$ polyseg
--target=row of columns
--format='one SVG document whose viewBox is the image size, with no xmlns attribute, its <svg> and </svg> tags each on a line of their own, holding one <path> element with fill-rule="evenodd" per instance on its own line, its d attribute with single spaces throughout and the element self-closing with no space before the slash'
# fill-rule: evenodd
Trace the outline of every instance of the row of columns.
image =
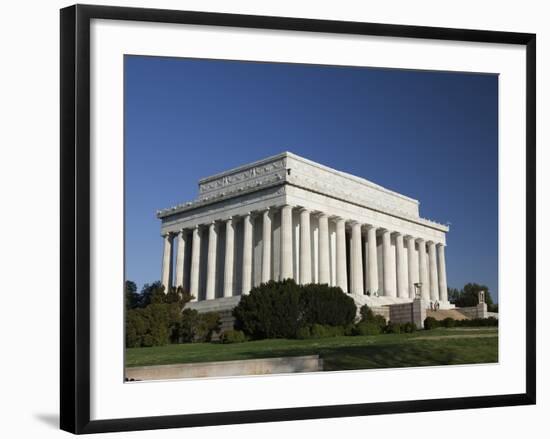
<svg viewBox="0 0 550 439">
<path fill-rule="evenodd" d="M 383 295 L 406 298 L 415 297 L 415 283 L 422 283 L 421 293 L 424 300 L 447 301 L 447 286 L 444 245 L 395 232 L 395 266 L 391 262 L 391 231 L 351 221 L 351 230 L 349 280 L 350 290 L 355 294 L 366 294 L 364 276 L 366 276 L 366 291 L 379 292 L 377 238 L 377 231 L 381 234 L 383 265 Z M 286 205 L 281 208 L 280 245 L 280 279 L 293 278 L 293 206 Z M 301 207 L 299 218 L 300 233 L 299 252 L 299 283 L 304 284 L 312 283 L 311 224 L 311 212 Z M 348 293 L 348 279 L 346 243 L 346 219 L 334 217 L 336 234 L 335 285 Z M 242 293 L 247 294 L 252 287 L 253 245 L 253 221 L 251 213 L 243 214 Z M 330 283 L 330 256 L 329 215 L 320 212 L 319 217 L 318 261 L 319 265 L 318 283 Z M 233 294 L 235 231 L 234 217 L 224 220 L 226 233 L 223 296 L 230 298 Z M 215 222 L 208 225 L 208 248 L 206 277 L 206 300 L 214 299 L 216 290 L 217 245 L 218 231 Z M 269 209 L 263 210 L 261 283 L 271 280 L 272 232 L 272 218 Z M 196 299 L 199 294 L 199 285 L 201 234 L 198 226 L 193 228 L 190 277 L 190 292 Z M 176 263 L 176 286 L 183 286 L 184 257 L 187 234 L 182 230 L 177 235 L 178 239 Z M 163 285 L 171 285 L 171 262 L 173 234 L 165 234 L 162 279 Z M 362 231 L 364 226 L 367 231 L 363 249 Z M 396 289 L 392 289 L 394 275 L 396 280 Z M 405 257 L 405 244 L 409 258 Z M 366 264 L 363 258 L 363 250 L 366 257 Z M 416 243 L 419 249 L 417 254 Z"/>
</svg>

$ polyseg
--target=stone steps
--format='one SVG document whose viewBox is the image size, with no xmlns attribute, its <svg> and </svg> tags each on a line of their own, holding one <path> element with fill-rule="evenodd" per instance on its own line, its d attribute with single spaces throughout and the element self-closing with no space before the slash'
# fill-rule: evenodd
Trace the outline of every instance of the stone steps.
<svg viewBox="0 0 550 439">
<path fill-rule="evenodd" d="M 432 317 L 439 321 L 449 317 L 458 320 L 468 320 L 469 318 L 463 314 L 457 309 L 453 309 L 445 310 L 441 309 L 436 311 L 427 309 L 426 314 L 427 317 Z"/>
</svg>

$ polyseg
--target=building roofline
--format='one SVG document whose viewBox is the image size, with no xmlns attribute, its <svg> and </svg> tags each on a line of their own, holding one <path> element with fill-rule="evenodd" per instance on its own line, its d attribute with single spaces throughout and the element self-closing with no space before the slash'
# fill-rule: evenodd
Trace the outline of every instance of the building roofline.
<svg viewBox="0 0 550 439">
<path fill-rule="evenodd" d="M 222 177 L 234 174 L 245 170 L 251 168 L 283 158 L 288 157 L 298 160 L 323 170 L 370 187 L 413 203 L 420 204 L 418 200 L 382 186 L 364 178 L 342 171 L 337 170 L 328 166 L 303 157 L 288 151 L 284 151 L 284 152 L 253 162 L 236 167 L 207 177 L 201 178 L 198 182 L 199 186 L 205 183 L 216 180 Z"/>
</svg>

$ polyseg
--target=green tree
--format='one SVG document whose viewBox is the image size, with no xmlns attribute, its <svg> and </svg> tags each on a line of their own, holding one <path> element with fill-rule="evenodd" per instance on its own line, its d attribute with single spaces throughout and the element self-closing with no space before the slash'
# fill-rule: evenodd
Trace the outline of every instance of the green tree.
<svg viewBox="0 0 550 439">
<path fill-rule="evenodd" d="M 448 288 L 448 300 L 452 303 L 454 303 L 459 299 L 461 292 L 459 289 L 455 288 Z"/>
<path fill-rule="evenodd" d="M 152 298 L 153 294 L 159 290 L 161 287 L 164 292 L 164 288 L 159 280 L 150 284 L 145 284 L 142 288 L 140 294 L 139 303 L 139 307 L 144 308 L 148 306 L 152 302 Z"/>
<path fill-rule="evenodd" d="M 488 287 L 485 285 L 474 283 L 467 283 L 463 288 L 458 294 L 453 296 L 454 300 L 450 298 L 450 301 L 458 307 L 465 307 L 476 306 L 478 303 L 478 293 L 481 291 L 485 291 L 485 301 L 487 304 L 488 308 L 492 308 L 494 304 Z"/>
<path fill-rule="evenodd" d="M 135 284 L 127 284 L 127 294 L 133 301 L 133 308 L 127 310 L 126 319 L 126 347 L 153 346 L 160 346 L 169 343 L 176 343 L 198 341 L 211 341 L 214 332 L 219 331 L 220 325 L 219 315 L 215 313 L 200 314 L 194 310 L 184 309 L 186 304 L 194 297 L 180 287 L 170 287 L 166 293 L 163 284 L 157 281 L 151 284 L 146 284 L 143 288 L 141 294 L 135 294 Z M 128 293 L 134 292 L 134 297 Z"/>
<path fill-rule="evenodd" d="M 126 309 L 133 309 L 139 306 L 139 301 L 140 297 L 137 292 L 137 288 L 136 284 L 132 281 L 127 280 L 125 283 L 125 305 Z"/>
<path fill-rule="evenodd" d="M 242 330 L 245 334 L 254 339 L 271 338 L 296 338 L 301 328 L 315 324 L 334 327 L 339 326 L 344 327 L 353 323 L 356 315 L 356 307 L 353 299 L 344 293 L 340 288 L 314 284 L 302 286 L 290 278 L 279 282 L 271 281 L 260 285 L 252 289 L 249 295 L 244 295 L 233 311 L 235 319 L 235 329 Z"/>
<path fill-rule="evenodd" d="M 244 295 L 233 311 L 235 319 L 235 329 L 240 330 L 254 339 L 271 338 L 294 338 L 299 328 L 304 325 L 300 297 L 300 288 L 293 279 L 286 279 L 278 282 L 270 281 L 252 289 L 248 295 Z"/>
</svg>

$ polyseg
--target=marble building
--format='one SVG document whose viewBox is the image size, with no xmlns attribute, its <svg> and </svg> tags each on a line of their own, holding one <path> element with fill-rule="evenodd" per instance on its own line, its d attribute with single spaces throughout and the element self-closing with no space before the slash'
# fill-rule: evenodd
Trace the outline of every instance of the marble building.
<svg viewBox="0 0 550 439">
<path fill-rule="evenodd" d="M 379 306 L 411 302 L 417 292 L 426 304 L 438 302 L 443 310 L 448 306 L 445 255 L 446 234 L 449 230 L 448 226 L 420 217 L 418 201 L 380 186 L 362 178 L 338 171 L 288 152 L 277 155 L 199 180 L 199 194 L 196 200 L 158 211 L 164 243 L 162 262 L 162 284 L 181 286 L 195 297 L 195 307 L 200 304 L 234 304 L 253 287 L 269 280 L 292 278 L 301 284 L 320 283 L 338 286 L 345 292 L 352 295 L 358 305 Z"/>
</svg>

